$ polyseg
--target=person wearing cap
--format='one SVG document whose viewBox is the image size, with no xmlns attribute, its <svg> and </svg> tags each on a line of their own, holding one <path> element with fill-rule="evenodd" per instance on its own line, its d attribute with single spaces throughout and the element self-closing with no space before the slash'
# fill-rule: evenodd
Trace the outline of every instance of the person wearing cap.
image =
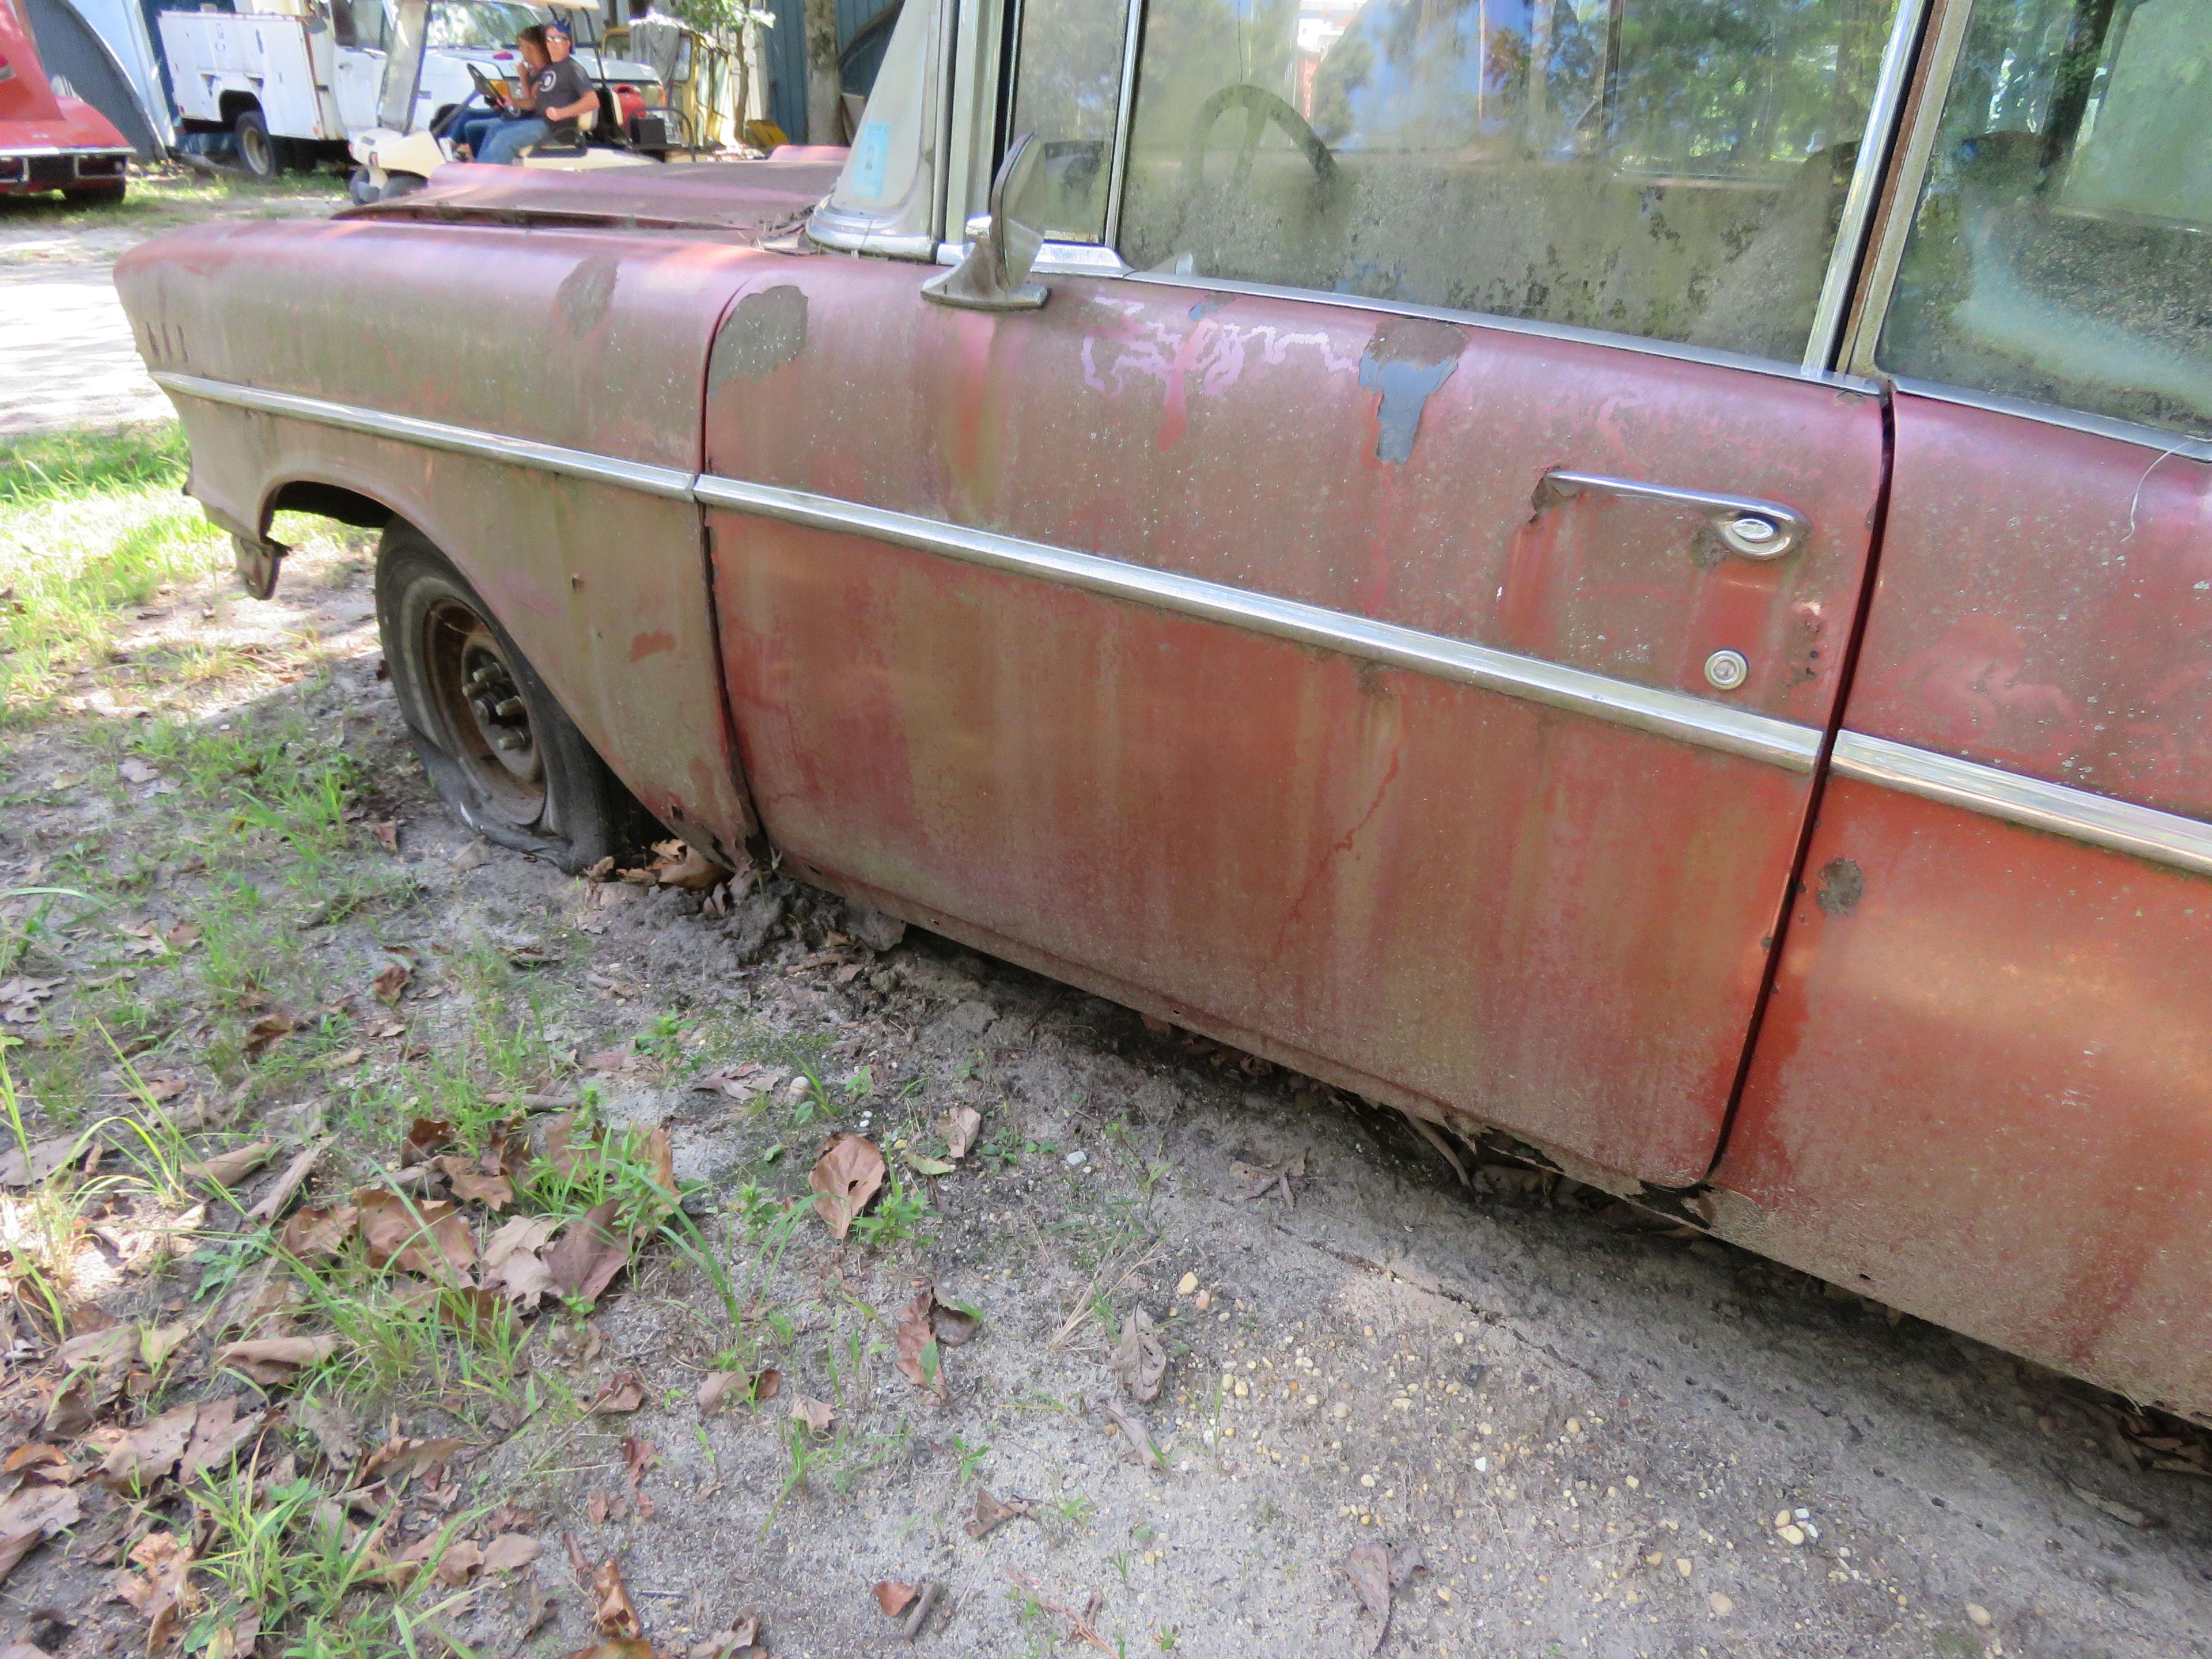
<svg viewBox="0 0 2212 1659">
<path fill-rule="evenodd" d="M 518 113 L 502 115 L 494 125 L 477 130 L 481 140 L 471 143 L 477 161 L 491 165 L 514 163 L 524 148 L 544 142 L 572 143 L 579 137 L 578 120 L 586 112 L 597 108 L 599 95 L 571 55 L 571 42 L 566 31 L 557 23 L 531 26 L 520 32 L 517 44 L 527 66 Z"/>
</svg>

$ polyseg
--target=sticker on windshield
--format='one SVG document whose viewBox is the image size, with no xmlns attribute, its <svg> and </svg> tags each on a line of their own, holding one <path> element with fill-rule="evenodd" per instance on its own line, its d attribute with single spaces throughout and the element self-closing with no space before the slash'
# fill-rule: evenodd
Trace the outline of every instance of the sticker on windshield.
<svg viewBox="0 0 2212 1659">
<path fill-rule="evenodd" d="M 881 119 L 873 119 L 864 122 L 854 149 L 851 178 L 854 194 L 871 198 L 879 198 L 883 191 L 890 143 L 889 123 Z"/>
</svg>

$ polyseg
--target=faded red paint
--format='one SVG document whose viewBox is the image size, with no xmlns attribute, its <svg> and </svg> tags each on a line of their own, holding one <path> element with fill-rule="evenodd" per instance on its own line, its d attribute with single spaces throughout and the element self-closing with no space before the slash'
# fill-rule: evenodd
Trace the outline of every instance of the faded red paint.
<svg viewBox="0 0 2212 1659">
<path fill-rule="evenodd" d="M 1863 872 L 1863 897 L 1832 915 L 1808 896 L 1798 902 L 1733 1137 L 1715 1178 L 1757 1207 L 1723 1201 L 1723 1224 L 1747 1242 L 1899 1305 L 2136 1395 L 2205 1411 L 2212 1396 L 2212 1046 L 2206 1042 L 2207 985 L 2212 985 L 2212 884 L 2198 877 L 1842 779 L 1830 784 L 1806 869 L 1847 857 Z M 1853 729 L 2170 810 L 2207 816 L 2212 789 L 2201 755 L 2212 705 L 2212 538 L 2205 534 L 2212 467 L 2139 445 L 1900 394 L 1891 522 L 1848 724 Z"/>
<path fill-rule="evenodd" d="M 632 640 L 629 652 L 629 660 L 634 665 L 647 658 L 678 649 L 678 641 L 672 633 L 664 630 L 640 633 Z"/>
<path fill-rule="evenodd" d="M 8 0 L 0 0 L 0 60 L 13 72 L 0 79 L 0 158 L 49 154 L 54 150 L 102 152 L 117 156 L 129 156 L 130 145 L 103 114 L 80 98 L 57 94 L 47 79 L 33 37 L 17 9 Z M 39 192 L 54 186 L 27 179 L 18 182 L 0 182 L 0 196 Z"/>
<path fill-rule="evenodd" d="M 747 771 L 770 838 L 799 860 L 1093 974 L 1129 972 L 1206 1030 L 1328 1055 L 1382 1091 L 1496 1122 L 1636 1178 L 1693 1182 L 1710 1167 L 1802 823 L 1808 779 L 1523 702 L 856 538 L 717 514 L 712 522 L 724 643 Z M 1337 307 L 1121 282 L 1062 281 L 1042 313 L 998 319 L 927 306 L 914 268 L 831 258 L 789 267 L 808 294 L 809 343 L 763 397 L 741 386 L 708 400 L 710 470 L 1016 534 L 1705 696 L 1704 659 L 1729 644 L 1757 665 L 1741 704 L 1819 725 L 1835 696 L 1835 659 L 1800 674 L 1802 610 L 1852 614 L 1881 462 L 1879 405 L 1817 386 L 1480 329 L 1428 325 L 1459 367 L 1426 376 L 1407 459 L 1377 464 L 1378 429 L 1360 368 L 1385 320 Z M 1811 514 L 1816 534 L 1798 557 L 1768 567 L 1692 556 L 1698 520 L 1662 508 L 1588 497 L 1531 518 L 1536 482 L 1553 465 L 1783 498 Z"/>
</svg>

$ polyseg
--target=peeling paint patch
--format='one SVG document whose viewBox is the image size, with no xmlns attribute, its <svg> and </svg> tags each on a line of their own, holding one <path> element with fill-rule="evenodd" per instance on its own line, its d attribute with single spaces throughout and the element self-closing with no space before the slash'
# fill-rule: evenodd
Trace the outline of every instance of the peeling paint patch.
<svg viewBox="0 0 2212 1659">
<path fill-rule="evenodd" d="M 571 336 L 583 336 L 597 327 L 606 315 L 619 276 L 619 256 L 603 252 L 581 260 L 560 285 L 556 295 L 557 307 Z"/>
<path fill-rule="evenodd" d="M 1822 911 L 1832 917 L 1849 915 L 1859 903 L 1864 896 L 1865 880 L 1862 867 L 1850 859 L 1840 857 L 1830 860 L 1820 872 L 1815 881 L 1814 897 Z"/>
<path fill-rule="evenodd" d="M 1358 385 L 1378 392 L 1376 459 L 1401 465 L 1409 461 L 1420 419 L 1427 401 L 1455 372 L 1465 342 L 1461 330 L 1451 325 L 1425 319 L 1392 319 L 1378 325 L 1360 362 Z"/>
<path fill-rule="evenodd" d="M 647 657 L 675 650 L 677 641 L 672 634 L 665 631 L 652 631 L 639 634 L 634 637 L 629 650 L 629 660 L 634 664 Z"/>
<path fill-rule="evenodd" d="M 708 363 L 709 393 L 719 391 L 732 378 L 757 383 L 797 358 L 806 339 L 808 304 L 805 290 L 795 285 L 783 284 L 746 295 L 728 315 L 717 335 Z"/>
</svg>

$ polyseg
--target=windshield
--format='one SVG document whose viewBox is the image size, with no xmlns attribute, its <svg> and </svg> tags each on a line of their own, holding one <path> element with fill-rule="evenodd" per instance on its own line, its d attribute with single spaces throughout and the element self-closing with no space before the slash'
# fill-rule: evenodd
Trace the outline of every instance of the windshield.
<svg viewBox="0 0 2212 1659">
<path fill-rule="evenodd" d="M 522 28 L 545 21 L 550 15 L 535 7 L 504 0 L 435 0 L 429 15 L 428 41 L 430 46 L 442 48 L 512 46 Z"/>
</svg>

